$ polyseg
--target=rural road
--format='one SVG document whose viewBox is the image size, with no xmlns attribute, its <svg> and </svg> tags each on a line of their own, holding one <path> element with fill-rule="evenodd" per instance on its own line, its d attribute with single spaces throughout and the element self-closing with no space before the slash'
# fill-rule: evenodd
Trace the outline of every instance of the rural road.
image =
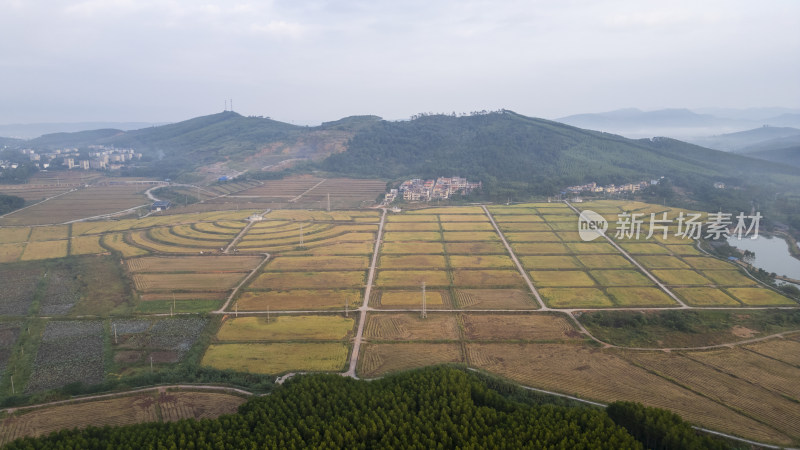
<svg viewBox="0 0 800 450">
<path fill-rule="evenodd" d="M 375 272 L 386 215 L 388 210 L 382 207 L 382 213 L 373 253 L 362 305 L 359 309 L 360 313 L 358 327 L 354 342 L 350 360 L 349 369 L 343 374 L 345 376 L 357 378 L 355 373 L 361 344 L 363 338 L 363 334 L 371 291 Z"/>
<path fill-rule="evenodd" d="M 488 209 L 485 205 L 481 205 L 488 218 L 501 239 L 506 249 L 516 266 L 519 272 L 526 282 L 530 290 L 536 299 L 540 306 L 540 310 L 545 311 L 549 311 L 550 309 L 544 302 L 540 295 L 534 286 L 530 278 L 526 272 L 500 229 Z"/>
</svg>

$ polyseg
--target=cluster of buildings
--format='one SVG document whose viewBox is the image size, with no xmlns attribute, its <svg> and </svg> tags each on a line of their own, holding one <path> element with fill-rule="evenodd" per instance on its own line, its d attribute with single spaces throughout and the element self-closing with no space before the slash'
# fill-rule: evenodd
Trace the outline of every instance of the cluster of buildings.
<svg viewBox="0 0 800 450">
<path fill-rule="evenodd" d="M 456 194 L 465 195 L 473 191 L 482 187 L 482 182 L 469 182 L 466 178 L 458 177 L 440 177 L 435 180 L 429 180 L 415 179 L 407 180 L 400 184 L 399 189 L 391 189 L 385 199 L 385 203 L 390 203 L 400 196 L 407 201 L 429 201 L 433 199 L 448 199 Z"/>
<path fill-rule="evenodd" d="M 49 169 L 55 160 L 62 160 L 61 164 L 68 169 L 101 170 L 109 169 L 114 170 L 119 169 L 131 161 L 140 159 L 143 154 L 137 153 L 132 149 L 120 149 L 98 145 L 91 145 L 88 152 L 82 152 L 75 148 L 58 149 L 44 153 L 40 153 L 32 149 L 26 149 L 20 150 L 40 169 Z"/>
<path fill-rule="evenodd" d="M 584 192 L 613 194 L 620 193 L 634 193 L 646 188 L 649 186 L 658 184 L 661 179 L 652 179 L 649 181 L 641 181 L 637 183 L 630 183 L 618 186 L 613 184 L 602 186 L 599 185 L 595 182 L 588 183 L 583 185 L 570 186 L 566 188 L 566 193 L 575 193 L 573 194 Z"/>
</svg>

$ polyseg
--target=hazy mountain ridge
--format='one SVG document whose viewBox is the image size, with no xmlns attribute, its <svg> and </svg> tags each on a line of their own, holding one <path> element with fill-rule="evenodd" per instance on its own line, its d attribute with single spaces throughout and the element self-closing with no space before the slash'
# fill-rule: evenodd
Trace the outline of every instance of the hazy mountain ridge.
<svg viewBox="0 0 800 450">
<path fill-rule="evenodd" d="M 102 129 L 134 130 L 149 127 L 164 125 L 166 123 L 136 122 L 86 122 L 62 123 L 56 122 L 54 123 L 44 123 L 10 124 L 0 125 L 0 136 L 9 137 L 19 139 L 33 139 L 47 134 L 60 133 L 69 133 Z"/>
<path fill-rule="evenodd" d="M 668 136 L 679 139 L 688 140 L 710 136 L 737 132 L 767 125 L 774 127 L 800 127 L 800 110 L 785 108 L 756 108 L 741 110 L 718 108 L 712 108 L 696 111 L 685 109 L 666 109 L 649 111 L 631 108 L 607 112 L 572 115 L 556 119 L 556 121 L 579 127 L 614 133 L 633 138 L 660 136 Z"/>
</svg>

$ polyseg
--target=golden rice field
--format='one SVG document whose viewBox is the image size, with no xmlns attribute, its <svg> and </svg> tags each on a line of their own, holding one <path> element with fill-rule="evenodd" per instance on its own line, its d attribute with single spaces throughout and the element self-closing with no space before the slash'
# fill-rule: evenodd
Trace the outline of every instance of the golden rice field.
<svg viewBox="0 0 800 450">
<path fill-rule="evenodd" d="M 243 343 L 213 344 L 209 346 L 200 364 L 222 370 L 232 370 L 256 373 L 277 375 L 283 373 L 299 371 L 304 372 L 337 372 L 343 370 L 348 356 L 349 348 L 345 343 L 333 342 L 323 342 L 319 343 Z"/>
<path fill-rule="evenodd" d="M 673 256 L 668 256 L 662 255 L 660 256 L 637 256 L 636 259 L 642 266 L 648 269 L 690 269 L 690 266 L 686 264 L 683 260 Z"/>
<path fill-rule="evenodd" d="M 318 310 L 344 310 L 346 302 L 350 308 L 354 309 L 361 306 L 362 292 L 352 289 L 320 289 L 314 290 L 302 289 L 297 290 L 277 291 L 244 291 L 236 301 L 235 308 L 239 311 L 272 311 L 291 310 L 295 311 Z M 228 309 L 233 310 L 233 305 Z"/>
<path fill-rule="evenodd" d="M 12 262 L 17 261 L 22 254 L 25 248 L 25 244 L 0 244 L 0 263 Z"/>
<path fill-rule="evenodd" d="M 494 232 L 494 228 L 490 222 L 443 222 L 441 225 L 442 229 L 447 232 L 452 231 L 487 231 Z"/>
<path fill-rule="evenodd" d="M 101 236 L 81 236 L 70 239 L 70 254 L 75 255 L 98 254 L 107 252 L 107 250 L 100 245 Z"/>
<path fill-rule="evenodd" d="M 658 306 L 665 307 L 675 307 L 680 306 L 673 299 L 660 289 L 655 287 L 610 287 L 606 289 L 607 294 L 611 297 L 617 306 L 628 307 L 654 307 Z"/>
<path fill-rule="evenodd" d="M 586 272 L 579 270 L 534 270 L 529 273 L 535 286 L 550 287 L 572 287 L 595 286 L 595 282 Z"/>
<path fill-rule="evenodd" d="M 442 223 L 449 222 L 489 222 L 488 217 L 483 214 L 440 214 L 439 219 Z"/>
<path fill-rule="evenodd" d="M 692 270 L 675 269 L 673 270 L 652 270 L 651 273 L 667 285 L 710 285 L 714 283 Z"/>
<path fill-rule="evenodd" d="M 458 322 L 456 316 L 450 313 L 429 313 L 425 319 L 418 313 L 386 313 L 372 312 L 367 315 L 365 327 L 365 338 L 369 341 L 427 341 L 460 340 L 460 335 Z"/>
<path fill-rule="evenodd" d="M 160 273 L 156 274 L 144 273 L 137 273 L 132 276 L 136 289 L 140 291 L 161 290 L 217 291 L 222 291 L 230 289 L 237 285 L 245 276 L 245 273 L 180 273 L 176 274 L 170 273 Z"/>
<path fill-rule="evenodd" d="M 289 316 L 227 318 L 222 324 L 216 336 L 219 341 L 292 341 L 315 340 L 343 340 L 352 335 L 355 322 L 353 318 L 329 315 L 310 315 L 298 316 L 293 315 Z"/>
<path fill-rule="evenodd" d="M 102 235 L 101 242 L 104 246 L 121 253 L 123 257 L 127 258 L 149 254 L 149 251 L 145 250 L 145 249 L 128 244 L 124 239 L 124 235 L 120 233 L 111 233 Z"/>
<path fill-rule="evenodd" d="M 447 272 L 442 270 L 379 270 L 376 278 L 375 285 L 379 287 L 419 287 L 424 281 L 429 287 L 440 286 L 448 286 L 450 282 Z"/>
<path fill-rule="evenodd" d="M 379 300 L 380 306 L 389 307 L 400 307 L 421 308 L 423 298 L 421 289 L 419 290 L 385 290 L 381 292 Z M 449 295 L 443 292 L 438 291 L 426 290 L 425 297 L 426 307 L 431 308 L 450 306 Z"/>
<path fill-rule="evenodd" d="M 515 266 L 510 257 L 505 255 L 450 255 L 449 260 L 450 266 L 454 268 L 467 268 L 471 269 L 486 268 L 492 269 L 493 268 L 514 268 Z"/>
<path fill-rule="evenodd" d="M 371 241 L 363 241 L 361 242 L 336 242 L 332 243 L 299 250 L 281 252 L 283 256 L 308 255 L 316 256 L 339 255 L 372 255 L 375 244 Z"/>
<path fill-rule="evenodd" d="M 465 270 L 455 269 L 453 272 L 453 285 L 461 287 L 471 287 L 476 288 L 493 287 L 525 287 L 525 281 L 517 270 Z"/>
<path fill-rule="evenodd" d="M 600 289 L 592 288 L 541 288 L 538 291 L 545 302 L 549 307 L 558 308 L 587 308 L 610 307 L 615 306 L 610 298 L 603 293 Z"/>
<path fill-rule="evenodd" d="M 433 231 L 437 232 L 441 230 L 440 224 L 437 222 L 387 222 L 384 227 L 384 231 L 391 231 L 414 232 L 425 231 Z"/>
<path fill-rule="evenodd" d="M 457 206 L 453 207 L 435 207 L 408 211 L 407 214 L 415 215 L 416 214 L 448 214 L 465 215 L 463 214 L 472 215 L 484 215 L 484 212 L 482 208 L 478 206 Z"/>
<path fill-rule="evenodd" d="M 424 241 L 442 241 L 442 234 L 438 232 L 414 232 L 392 231 L 386 231 L 383 236 L 383 240 L 387 242 Z"/>
<path fill-rule="evenodd" d="M 748 306 L 798 306 L 797 302 L 783 296 L 767 288 L 755 287 L 738 287 L 734 288 L 727 288 L 726 291 L 741 302 Z"/>
<path fill-rule="evenodd" d="M 359 358 L 357 372 L 358 376 L 362 378 L 372 378 L 381 376 L 388 373 L 445 363 L 464 363 L 460 343 L 368 343 L 362 346 L 362 352 Z"/>
<path fill-rule="evenodd" d="M 690 287 L 686 288 L 673 288 L 672 291 L 682 299 L 688 305 L 701 307 L 706 306 L 741 306 L 741 304 L 737 301 L 718 288 L 702 287 Z"/>
<path fill-rule="evenodd" d="M 224 272 L 246 272 L 252 270 L 262 261 L 264 257 L 254 256 L 231 256 L 209 255 L 207 256 L 177 256 L 132 258 L 127 260 L 127 264 L 129 271 L 137 273 L 144 272 L 209 272 L 213 273 Z"/>
<path fill-rule="evenodd" d="M 30 235 L 28 239 L 30 241 L 41 241 L 67 239 L 69 236 L 69 225 L 58 225 L 54 226 L 42 226 L 32 227 Z"/>
<path fill-rule="evenodd" d="M 62 258 L 67 256 L 68 247 L 69 241 L 65 239 L 63 240 L 33 242 L 29 242 L 26 246 L 19 260 L 37 260 L 55 258 Z"/>
<path fill-rule="evenodd" d="M 596 280 L 601 286 L 650 286 L 655 284 L 652 281 L 640 272 L 633 270 L 591 270 L 589 272 L 590 276 Z"/>
<path fill-rule="evenodd" d="M 384 255 L 380 257 L 378 267 L 385 269 L 443 269 L 447 267 L 447 263 L 443 255 L 437 255 L 420 254 L 416 255 Z"/>
<path fill-rule="evenodd" d="M 504 233 L 505 237 L 510 243 L 527 242 L 561 242 L 561 240 L 556 233 L 549 231 L 539 231 L 535 232 L 512 232 Z"/>
<path fill-rule="evenodd" d="M 554 243 L 512 243 L 510 244 L 514 252 L 517 256 L 524 255 L 533 255 L 540 254 L 544 255 L 563 254 L 570 254 L 570 249 L 565 244 L 553 242 Z"/>
<path fill-rule="evenodd" d="M 478 254 L 506 254 L 506 249 L 502 243 L 503 242 L 445 242 L 445 248 L 448 254 L 465 254 L 469 255 Z"/>
<path fill-rule="evenodd" d="M 445 242 L 471 242 L 475 241 L 480 242 L 493 242 L 491 241 L 499 242 L 500 239 L 496 232 L 482 231 L 444 231 L 443 234 Z"/>
<path fill-rule="evenodd" d="M 440 242 L 384 242 L 381 247 L 381 254 L 444 254 L 444 245 Z"/>
<path fill-rule="evenodd" d="M 573 256 L 567 255 L 534 255 L 532 256 L 519 256 L 519 260 L 525 268 L 537 270 L 562 269 L 580 269 L 583 267 L 579 260 Z"/>
<path fill-rule="evenodd" d="M 753 279 L 734 269 L 735 270 L 706 270 L 702 271 L 703 276 L 711 280 L 716 284 L 720 286 L 755 286 L 759 284 Z"/>
<path fill-rule="evenodd" d="M 31 228 L 27 227 L 0 227 L 0 244 L 19 243 L 28 241 L 31 233 Z"/>
<path fill-rule="evenodd" d="M 589 269 L 634 269 L 635 267 L 632 263 L 622 256 L 618 255 L 590 255 L 579 255 L 577 258 L 583 266 Z"/>
<path fill-rule="evenodd" d="M 392 214 L 387 216 L 386 220 L 388 223 L 399 222 L 438 222 L 440 218 L 436 215 L 425 215 L 421 214 L 417 215 L 408 214 L 396 215 Z"/>
<path fill-rule="evenodd" d="M 148 235 L 147 231 L 133 231 L 127 236 L 131 244 L 145 250 L 163 253 L 182 254 L 197 254 L 215 251 L 219 251 L 219 247 L 210 247 L 208 246 L 202 247 L 190 246 L 192 247 L 180 246 L 176 244 L 167 244 L 150 239 Z"/>
<path fill-rule="evenodd" d="M 309 271 L 332 270 L 367 270 L 369 263 L 369 259 L 365 256 L 315 256 L 311 257 L 301 256 L 278 256 L 268 263 L 264 270 L 273 271 Z"/>
<path fill-rule="evenodd" d="M 364 285 L 366 279 L 364 271 L 326 271 L 322 272 L 266 272 L 258 276 L 250 283 L 249 288 L 254 289 L 288 290 L 295 289 L 324 289 L 347 288 L 359 288 Z"/>
</svg>

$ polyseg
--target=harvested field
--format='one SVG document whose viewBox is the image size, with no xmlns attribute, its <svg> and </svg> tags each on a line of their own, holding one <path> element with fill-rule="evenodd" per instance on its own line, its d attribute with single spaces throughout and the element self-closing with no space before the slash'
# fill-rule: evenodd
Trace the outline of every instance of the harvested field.
<svg viewBox="0 0 800 450">
<path fill-rule="evenodd" d="M 391 372 L 406 370 L 438 364 L 451 363 L 464 363 L 460 343 L 367 343 L 362 348 L 362 354 L 358 361 L 358 376 L 362 378 L 375 378 Z"/>
<path fill-rule="evenodd" d="M 369 263 L 368 257 L 363 256 L 316 256 L 310 257 L 300 256 L 296 257 L 279 256 L 268 263 L 264 270 L 271 271 L 307 271 L 330 270 L 367 270 Z"/>
<path fill-rule="evenodd" d="M 429 287 L 438 286 L 448 286 L 450 283 L 447 272 L 442 270 L 379 270 L 376 278 L 375 285 L 381 287 L 419 287 L 424 281 Z"/>
<path fill-rule="evenodd" d="M 512 243 L 511 246 L 515 254 L 520 255 L 549 254 L 567 254 L 571 252 L 564 244 L 560 243 Z"/>
<path fill-rule="evenodd" d="M 519 257 L 519 260 L 525 268 L 530 269 L 579 269 L 583 267 L 578 260 L 572 256 L 566 255 L 550 256 L 539 255 L 535 256 L 523 256 Z"/>
<path fill-rule="evenodd" d="M 686 244 L 682 245 L 666 245 L 666 248 L 671 252 L 675 254 L 680 256 L 689 255 L 702 255 L 702 253 L 693 246 L 695 245 L 688 245 Z"/>
<path fill-rule="evenodd" d="M 449 255 L 449 262 L 451 267 L 456 269 L 461 268 L 516 268 L 510 257 L 505 255 Z"/>
<path fill-rule="evenodd" d="M 586 274 L 588 273 L 578 270 L 535 270 L 530 272 L 532 280 L 536 286 L 595 286 L 595 281 Z"/>
<path fill-rule="evenodd" d="M 655 287 L 609 287 L 607 292 L 618 306 L 630 307 L 639 306 L 645 307 L 660 306 L 670 307 L 679 305 L 663 291 Z"/>
<path fill-rule="evenodd" d="M 417 210 L 407 211 L 407 214 L 458 214 L 456 215 L 467 214 L 484 215 L 484 212 L 482 208 L 478 206 L 455 206 L 453 207 L 440 207 L 426 208 Z"/>
<path fill-rule="evenodd" d="M 692 288 L 674 288 L 673 291 L 686 303 L 693 306 L 742 306 L 739 302 L 735 300 L 719 289 L 706 287 L 696 287 Z"/>
<path fill-rule="evenodd" d="M 444 246 L 439 242 L 405 242 L 401 243 L 397 242 L 384 242 L 381 247 L 381 254 L 444 254 Z"/>
<path fill-rule="evenodd" d="M 709 400 L 633 365 L 619 357 L 617 353 L 579 345 L 561 344 L 486 344 L 466 343 L 469 365 L 508 378 L 526 385 L 555 391 L 604 402 L 623 400 L 640 402 L 648 406 L 669 409 L 681 415 L 684 419 L 709 428 L 764 441 L 790 443 L 789 439 L 768 426 L 739 414 L 716 402 Z"/>
<path fill-rule="evenodd" d="M 179 301 L 192 300 L 221 300 L 226 298 L 226 294 L 221 292 L 156 292 L 152 293 L 143 293 L 138 297 L 141 301 L 146 302 L 166 300 L 172 301 L 174 299 Z"/>
<path fill-rule="evenodd" d="M 528 341 L 545 341 L 582 339 L 583 337 L 563 315 L 541 314 L 464 314 L 460 315 L 464 329 L 464 339 L 482 341 L 488 340 L 499 341 L 517 340 Z"/>
<path fill-rule="evenodd" d="M 687 356 L 704 364 L 710 365 L 719 370 L 755 385 L 795 400 L 800 399 L 800 384 L 795 381 L 800 378 L 800 368 L 792 366 L 741 348 L 688 353 Z"/>
<path fill-rule="evenodd" d="M 202 365 L 224 370 L 232 370 L 275 375 L 293 371 L 312 372 L 322 371 L 327 372 L 341 371 L 345 366 L 348 353 L 348 347 L 345 343 L 331 342 L 329 343 L 261 343 L 231 344 L 213 344 L 209 346 L 202 360 Z"/>
<path fill-rule="evenodd" d="M 726 291 L 747 306 L 798 306 L 798 303 L 769 289 L 756 287 L 752 288 L 746 287 L 741 288 L 728 288 Z"/>
<path fill-rule="evenodd" d="M 225 246 L 231 241 L 228 239 L 208 240 L 204 240 L 188 237 L 180 236 L 172 232 L 172 227 L 161 227 L 159 228 L 153 228 L 147 231 L 147 235 L 150 240 L 163 244 L 184 247 L 196 248 L 197 251 L 206 249 L 209 250 L 215 250 Z"/>
<path fill-rule="evenodd" d="M 36 260 L 67 257 L 68 240 L 60 240 L 56 241 L 28 242 L 20 258 L 21 261 L 30 260 Z"/>
<path fill-rule="evenodd" d="M 628 354 L 627 358 L 639 365 L 687 388 L 721 404 L 743 411 L 755 419 L 767 424 L 795 439 L 800 438 L 800 421 L 795 420 L 800 414 L 800 404 L 789 400 L 779 394 L 714 369 L 695 361 L 691 358 L 652 352 L 641 352 L 634 354 Z M 712 355 L 720 353 L 715 350 Z"/>
<path fill-rule="evenodd" d="M 221 326 L 216 336 L 219 341 L 270 341 L 303 340 L 342 340 L 352 336 L 355 322 L 353 318 L 347 318 L 336 315 L 315 315 L 293 316 L 263 317 L 255 317 L 227 318 Z"/>
<path fill-rule="evenodd" d="M 379 305 L 372 306 L 395 307 L 406 307 L 421 308 L 422 302 L 422 294 L 421 290 L 408 291 L 398 290 L 385 290 L 380 294 Z M 426 307 L 433 309 L 452 306 L 448 294 L 444 292 L 436 291 L 426 290 Z"/>
<path fill-rule="evenodd" d="M 412 232 L 390 231 L 384 233 L 383 240 L 387 242 L 395 242 L 399 241 L 403 242 L 410 241 L 442 241 L 442 234 L 438 232 Z"/>
<path fill-rule="evenodd" d="M 241 273 L 191 273 L 171 274 L 161 273 L 159 274 L 137 274 L 133 275 L 133 279 L 136 289 L 141 291 L 162 290 L 181 290 L 204 291 L 222 291 L 230 289 L 235 286 L 244 278 L 245 274 Z"/>
<path fill-rule="evenodd" d="M 461 287 L 470 287 L 479 288 L 496 286 L 497 287 L 525 287 L 525 282 L 519 272 L 512 270 L 459 270 L 453 270 L 453 285 Z"/>
<path fill-rule="evenodd" d="M 147 200 L 142 193 L 146 188 L 142 186 L 95 186 L 77 190 L 19 211 L 0 219 L 0 225 L 31 225 L 57 223 L 61 223 L 73 220 L 117 212 L 133 207 L 148 204 Z"/>
<path fill-rule="evenodd" d="M 144 255 L 149 253 L 147 250 L 128 244 L 121 233 L 115 233 L 113 234 L 106 234 L 102 236 L 101 242 L 104 246 L 121 253 L 124 258 Z"/>
<path fill-rule="evenodd" d="M 100 245 L 100 236 L 83 236 L 72 238 L 70 244 L 70 254 L 73 255 L 98 254 L 107 252 L 107 250 Z"/>
<path fill-rule="evenodd" d="M 298 290 L 261 292 L 247 291 L 241 294 L 235 303 L 239 311 L 270 311 L 293 310 L 339 310 L 345 308 L 345 302 L 348 302 L 351 308 L 357 308 L 361 303 L 361 292 L 354 290 L 332 290 L 321 289 L 317 290 Z"/>
<path fill-rule="evenodd" d="M 614 306 L 612 301 L 600 290 L 595 288 L 543 288 L 538 291 L 548 306 L 555 308 L 581 308 L 610 307 Z"/>
<path fill-rule="evenodd" d="M 0 247 L 0 263 L 5 263 L 17 261 L 22 254 L 25 248 L 25 244 L 2 244 Z"/>
<path fill-rule="evenodd" d="M 680 259 L 676 257 L 663 255 L 665 256 L 637 256 L 636 259 L 641 265 L 648 269 L 689 269 L 690 267 Z"/>
<path fill-rule="evenodd" d="M 793 339 L 772 339 L 770 340 L 748 345 L 744 348 L 757 354 L 766 356 L 775 360 L 781 361 L 791 366 L 798 368 L 800 367 L 800 342 Z"/>
<path fill-rule="evenodd" d="M 225 272 L 247 272 L 256 267 L 264 258 L 256 256 L 226 256 L 210 255 L 205 256 L 161 257 L 152 257 L 134 258 L 127 260 L 128 268 L 131 272 L 139 273 L 144 272 L 210 272 L 214 273 Z"/>
<path fill-rule="evenodd" d="M 250 289 L 265 289 L 280 290 L 303 289 L 326 289 L 347 288 L 352 287 L 359 288 L 365 284 L 365 271 L 326 271 L 324 272 L 270 272 L 259 275 L 249 286 Z"/>
<path fill-rule="evenodd" d="M 445 269 L 447 264 L 443 255 L 423 255 L 384 255 L 380 257 L 378 266 L 383 269 Z"/>
<path fill-rule="evenodd" d="M 735 270 L 705 270 L 701 272 L 705 277 L 711 280 L 716 284 L 720 286 L 756 286 L 758 283 L 751 278 L 734 269 Z"/>
<path fill-rule="evenodd" d="M 518 214 L 499 214 L 493 211 L 492 210 L 493 217 L 498 224 L 519 223 L 543 222 L 543 219 L 530 210 L 529 212 L 523 211 Z"/>
<path fill-rule="evenodd" d="M 202 247 L 192 247 L 180 246 L 173 244 L 166 244 L 150 239 L 147 235 L 147 231 L 134 231 L 129 234 L 128 238 L 133 245 L 147 251 L 151 251 L 176 254 L 176 253 L 187 254 L 195 254 L 213 251 L 217 249 L 208 246 Z"/>
<path fill-rule="evenodd" d="M 592 270 L 588 273 L 602 286 L 649 286 L 654 284 L 651 280 L 638 271 L 630 270 Z"/>
<path fill-rule="evenodd" d="M 158 403 L 163 421 L 175 421 L 183 419 L 198 419 L 215 418 L 225 414 L 232 414 L 237 412 L 239 406 L 245 402 L 245 398 L 239 396 L 221 393 L 207 392 L 170 392 L 159 395 Z"/>
<path fill-rule="evenodd" d="M 713 283 L 696 272 L 689 270 L 676 269 L 674 270 L 652 270 L 651 273 L 667 285 L 709 285 Z"/>
<path fill-rule="evenodd" d="M 455 291 L 458 307 L 462 309 L 474 310 L 483 309 L 538 309 L 539 305 L 528 292 L 517 289 L 459 289 Z"/>
<path fill-rule="evenodd" d="M 31 228 L 27 227 L 0 227 L 0 244 L 17 243 L 25 242 L 29 240 L 29 236 L 31 232 Z"/>
<path fill-rule="evenodd" d="M 449 254 L 506 254 L 506 250 L 501 242 L 471 242 L 457 243 L 447 242 L 444 247 Z"/>
<path fill-rule="evenodd" d="M 457 320 L 455 315 L 448 313 L 429 313 L 426 318 L 421 318 L 419 313 L 373 313 L 368 313 L 364 331 L 366 339 L 370 340 L 403 341 L 427 341 L 460 340 L 460 334 Z"/>
</svg>

